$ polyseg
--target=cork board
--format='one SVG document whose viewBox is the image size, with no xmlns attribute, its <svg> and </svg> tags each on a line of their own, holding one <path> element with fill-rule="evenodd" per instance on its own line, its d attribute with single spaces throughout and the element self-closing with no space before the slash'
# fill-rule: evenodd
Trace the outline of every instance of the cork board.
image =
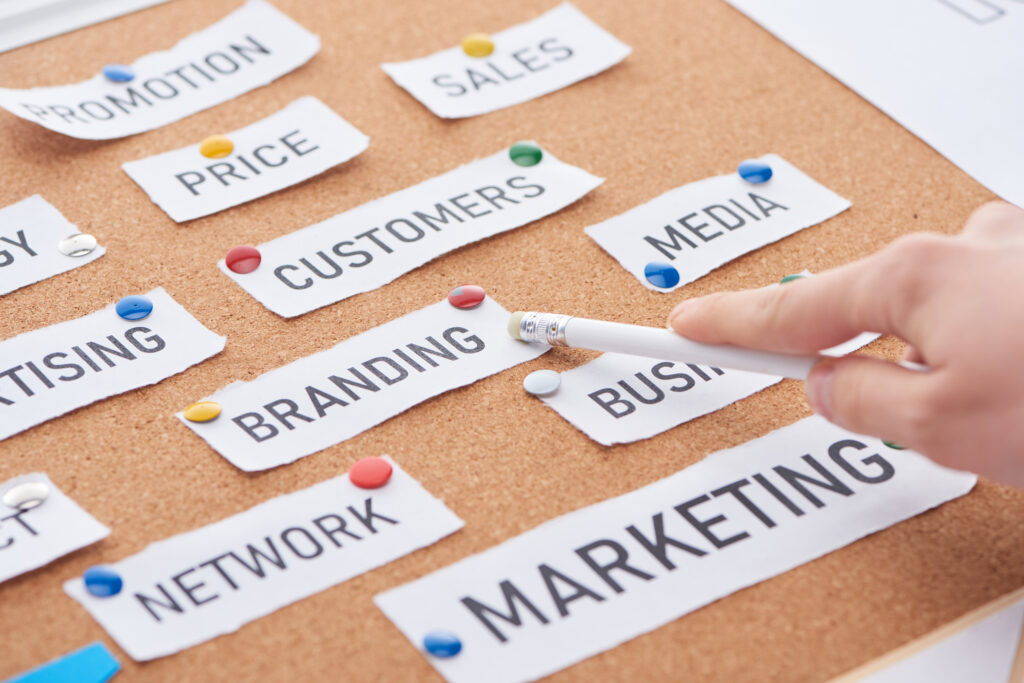
<svg viewBox="0 0 1024 683">
<path fill-rule="evenodd" d="M 683 183 L 730 171 L 740 159 L 774 151 L 853 203 L 852 210 L 733 262 L 683 289 L 680 297 L 763 284 L 804 268 L 818 271 L 866 255 L 906 232 L 921 229 L 950 233 L 991 193 L 845 87 L 722 2 L 577 0 L 577 7 L 635 49 L 625 62 L 592 79 L 523 105 L 459 122 L 438 120 L 385 76 L 377 64 L 429 54 L 476 30 L 494 31 L 531 18 L 554 6 L 549 0 L 393 3 L 274 1 L 276 6 L 321 37 L 324 48 L 308 64 L 270 85 L 155 131 L 106 143 L 72 140 L 6 114 L 0 116 L 0 206 L 39 192 L 83 230 L 97 235 L 109 252 L 98 262 L 17 291 L 0 300 L 0 339 L 86 314 L 123 296 L 163 286 L 204 324 L 229 338 L 225 352 L 178 376 L 71 413 L 0 443 L 0 480 L 39 469 L 114 532 L 106 540 L 0 586 L 3 678 L 98 639 L 107 643 L 123 663 L 121 681 L 223 680 L 439 680 L 434 671 L 370 601 L 373 595 L 492 546 L 548 519 L 658 480 L 717 450 L 755 438 L 809 414 L 799 383 L 789 381 L 644 442 L 608 448 L 598 446 L 520 389 L 521 378 L 537 368 L 568 369 L 594 356 L 581 350 L 555 353 L 431 400 L 351 440 L 285 467 L 254 475 L 239 472 L 174 419 L 176 409 L 237 379 L 246 380 L 431 303 L 462 282 L 478 283 L 508 308 L 542 309 L 660 326 L 676 298 L 645 290 L 582 230 Z M 823 680 L 866 663 L 1024 584 L 1024 493 L 984 481 L 969 495 L 727 598 L 555 675 L 552 680 Z M 149 543 L 218 520 L 275 496 L 336 476 L 361 456 L 388 453 L 466 521 L 466 528 L 444 541 L 280 610 L 229 635 L 143 666 L 131 661 L 60 587 L 89 566 L 136 553 Z M 260 243 L 453 168 L 524 137 L 538 140 L 561 158 L 609 180 L 581 201 L 535 224 L 461 249 L 386 286 L 289 321 L 273 315 L 219 273 L 214 262 L 233 245 Z M 363 155 L 310 181 L 240 207 L 177 226 L 126 177 L 119 164 L 248 124 L 307 94 L 318 97 L 372 138 Z M 107 62 L 128 62 L 208 25 L 238 6 L 236 0 L 176 1 L 0 55 L 0 82 L 9 87 L 64 84 L 88 78 Z M 895 357 L 900 344 L 884 338 L 871 347 L 878 353 Z"/>
</svg>

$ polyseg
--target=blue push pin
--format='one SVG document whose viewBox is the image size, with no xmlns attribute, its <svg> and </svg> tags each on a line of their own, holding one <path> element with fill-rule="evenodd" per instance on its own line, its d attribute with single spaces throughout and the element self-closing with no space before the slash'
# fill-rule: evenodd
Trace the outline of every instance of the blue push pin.
<svg viewBox="0 0 1024 683">
<path fill-rule="evenodd" d="M 127 296 L 118 301 L 115 307 L 117 314 L 124 319 L 133 321 L 145 318 L 153 311 L 153 304 L 148 298 L 141 296 Z"/>
<path fill-rule="evenodd" d="M 424 637 L 423 642 L 424 647 L 429 654 L 439 658 L 449 658 L 459 654 L 462 648 L 461 640 L 453 633 L 441 630 L 435 630 L 430 632 Z"/>
<path fill-rule="evenodd" d="M 116 83 L 131 82 L 135 77 L 135 71 L 129 66 L 121 64 L 108 64 L 102 68 L 102 74 L 109 80 Z"/>
<path fill-rule="evenodd" d="M 760 184 L 766 182 L 771 178 L 773 173 L 770 166 L 757 160 L 745 160 L 739 164 L 737 171 L 744 180 L 753 184 Z"/>
<path fill-rule="evenodd" d="M 117 573 L 107 567 L 99 566 L 94 566 L 84 571 L 83 578 L 87 592 L 96 597 L 103 598 L 114 596 L 121 592 L 123 585 L 123 580 Z"/>
<path fill-rule="evenodd" d="M 670 264 L 661 262 L 650 262 L 645 266 L 644 271 L 645 278 L 653 285 L 660 288 L 671 288 L 677 285 L 680 280 L 680 275 L 677 269 Z"/>
</svg>

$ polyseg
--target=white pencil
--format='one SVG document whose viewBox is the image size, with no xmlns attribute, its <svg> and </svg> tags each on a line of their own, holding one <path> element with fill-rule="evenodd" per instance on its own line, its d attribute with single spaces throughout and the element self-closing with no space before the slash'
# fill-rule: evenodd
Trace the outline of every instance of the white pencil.
<svg viewBox="0 0 1024 683">
<path fill-rule="evenodd" d="M 819 355 L 795 355 L 718 345 L 705 344 L 689 340 L 668 329 L 656 328 L 580 318 L 557 314 L 533 312 L 515 312 L 508 322 L 508 332 L 513 338 L 521 341 L 642 356 L 663 360 L 680 361 L 804 380 L 814 365 L 827 357 Z M 905 362 L 901 366 L 915 370 L 928 370 L 926 366 Z"/>
</svg>

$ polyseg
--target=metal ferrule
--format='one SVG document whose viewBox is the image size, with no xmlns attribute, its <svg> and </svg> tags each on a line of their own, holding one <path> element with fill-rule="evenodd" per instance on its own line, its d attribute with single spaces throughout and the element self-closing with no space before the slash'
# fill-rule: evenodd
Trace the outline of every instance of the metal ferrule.
<svg viewBox="0 0 1024 683">
<path fill-rule="evenodd" d="M 526 312 L 519 325 L 520 338 L 524 341 L 531 342 L 542 342 L 554 346 L 568 346 L 565 337 L 565 327 L 572 317 L 567 315 Z"/>
</svg>

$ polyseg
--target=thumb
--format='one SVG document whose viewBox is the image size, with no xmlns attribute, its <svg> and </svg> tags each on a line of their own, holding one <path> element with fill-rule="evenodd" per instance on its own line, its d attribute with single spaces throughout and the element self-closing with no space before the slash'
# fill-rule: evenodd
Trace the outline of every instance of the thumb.
<svg viewBox="0 0 1024 683">
<path fill-rule="evenodd" d="M 934 381 L 930 373 L 910 370 L 888 361 L 862 356 L 849 356 L 841 358 L 823 360 L 813 367 L 806 382 L 807 399 L 813 410 L 835 424 L 859 433 L 891 440 L 906 446 L 914 446 L 920 431 L 921 406 Z"/>
</svg>

